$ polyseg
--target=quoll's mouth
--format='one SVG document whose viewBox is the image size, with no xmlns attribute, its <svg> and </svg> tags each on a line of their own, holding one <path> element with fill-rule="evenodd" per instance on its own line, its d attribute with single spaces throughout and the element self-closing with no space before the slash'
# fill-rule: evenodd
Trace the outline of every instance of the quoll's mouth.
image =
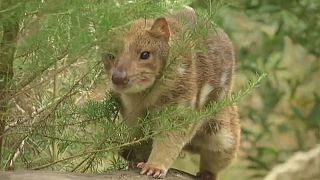
<svg viewBox="0 0 320 180">
<path fill-rule="evenodd" d="M 148 78 L 145 78 L 137 80 L 138 85 L 139 84 L 143 84 L 149 82 L 149 79 Z"/>
<path fill-rule="evenodd" d="M 112 83 L 112 88 L 116 90 L 119 90 L 124 89 L 129 87 L 129 83 L 125 84 L 118 84 Z"/>
<path fill-rule="evenodd" d="M 151 86 L 153 82 L 153 79 L 150 77 L 146 77 L 139 74 L 140 75 L 132 75 L 127 77 L 126 82 L 117 83 L 117 82 L 112 81 L 111 88 L 115 91 L 121 93 L 133 93 L 140 92 Z"/>
</svg>

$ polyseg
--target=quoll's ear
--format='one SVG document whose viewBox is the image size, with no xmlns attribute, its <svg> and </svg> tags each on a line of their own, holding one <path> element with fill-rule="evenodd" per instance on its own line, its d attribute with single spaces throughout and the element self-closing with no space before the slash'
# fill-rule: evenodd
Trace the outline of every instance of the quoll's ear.
<svg viewBox="0 0 320 180">
<path fill-rule="evenodd" d="M 109 71 L 114 63 L 115 59 L 115 56 L 113 54 L 109 53 L 102 53 L 102 61 L 104 65 L 105 70 Z"/>
<path fill-rule="evenodd" d="M 153 34 L 153 36 L 158 38 L 162 38 L 167 41 L 169 40 L 170 36 L 170 32 L 167 20 L 166 19 L 162 17 L 163 18 L 157 18 L 149 31 L 152 36 Z"/>
</svg>

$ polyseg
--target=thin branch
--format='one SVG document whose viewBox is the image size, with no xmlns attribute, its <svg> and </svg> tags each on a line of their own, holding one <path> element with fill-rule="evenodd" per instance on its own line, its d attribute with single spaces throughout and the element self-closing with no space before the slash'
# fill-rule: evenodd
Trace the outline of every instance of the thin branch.
<svg viewBox="0 0 320 180">
<path fill-rule="evenodd" d="M 36 133 L 32 133 L 35 135 L 36 135 L 47 138 L 52 139 L 58 140 L 61 141 L 76 143 L 87 144 L 92 144 L 94 143 L 90 141 L 86 141 L 74 140 L 68 139 L 52 136 L 51 136 L 44 134 Z"/>
<path fill-rule="evenodd" d="M 5 166 L 7 170 L 14 170 L 14 164 L 17 158 L 20 154 L 25 144 L 25 141 L 27 137 L 24 137 L 20 144 L 13 155 L 11 157 L 7 162 Z"/>
</svg>

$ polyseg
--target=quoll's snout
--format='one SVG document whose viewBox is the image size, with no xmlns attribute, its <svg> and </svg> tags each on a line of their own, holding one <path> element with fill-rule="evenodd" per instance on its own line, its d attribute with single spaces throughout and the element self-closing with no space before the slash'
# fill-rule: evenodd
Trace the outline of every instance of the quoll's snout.
<svg viewBox="0 0 320 180">
<path fill-rule="evenodd" d="M 127 84 L 129 80 L 127 74 L 127 72 L 122 70 L 115 70 L 112 74 L 112 80 L 113 84 L 118 85 L 125 85 Z"/>
</svg>

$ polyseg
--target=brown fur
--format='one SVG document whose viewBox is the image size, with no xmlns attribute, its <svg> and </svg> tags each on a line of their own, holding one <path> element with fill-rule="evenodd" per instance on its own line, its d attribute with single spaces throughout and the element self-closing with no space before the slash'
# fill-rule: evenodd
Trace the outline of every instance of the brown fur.
<svg viewBox="0 0 320 180">
<path fill-rule="evenodd" d="M 125 71 L 128 75 L 129 83 L 123 86 L 112 85 L 113 90 L 120 94 L 124 110 L 122 114 L 126 123 L 136 123 L 137 119 L 144 116 L 146 111 L 172 104 L 182 105 L 197 110 L 203 109 L 208 103 L 216 101 L 223 96 L 227 96 L 231 94 L 234 64 L 234 53 L 232 45 L 227 35 L 221 30 L 209 30 L 208 36 L 201 45 L 206 47 L 206 51 L 197 53 L 191 49 L 176 59 L 178 66 L 177 73 L 163 84 L 158 83 L 168 59 L 171 43 L 181 35 L 184 28 L 193 28 L 196 22 L 194 10 L 188 9 L 171 15 L 166 18 L 160 18 L 156 20 L 138 20 L 132 25 L 124 39 L 124 47 L 113 63 L 106 63 L 106 67 L 111 76 L 114 71 L 119 70 Z M 137 165 L 142 169 L 141 173 L 153 176 L 157 178 L 164 176 L 183 148 L 192 152 L 200 154 L 200 179 L 216 179 L 220 171 L 229 165 L 236 155 L 239 146 L 240 136 L 240 126 L 236 106 L 226 108 L 212 119 L 189 125 L 184 129 L 167 132 L 153 138 L 151 151 L 149 145 L 122 150 L 122 155 L 131 161 L 143 162 Z M 140 54 L 145 51 L 150 52 L 150 58 L 146 60 L 140 59 Z M 189 24 L 182 23 L 184 17 L 190 19 Z"/>
</svg>

